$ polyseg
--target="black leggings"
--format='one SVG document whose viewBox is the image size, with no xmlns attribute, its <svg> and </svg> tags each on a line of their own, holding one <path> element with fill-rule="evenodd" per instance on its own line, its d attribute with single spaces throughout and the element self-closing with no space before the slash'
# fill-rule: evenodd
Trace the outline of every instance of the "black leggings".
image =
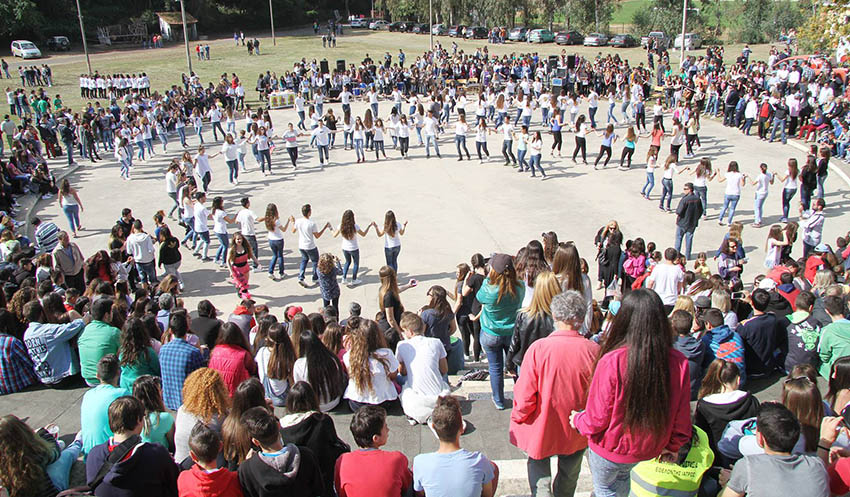
<svg viewBox="0 0 850 497">
<path fill-rule="evenodd" d="M 572 158 L 574 162 L 579 151 L 581 151 L 582 158 L 585 163 L 586 161 L 586 138 L 577 136 L 575 138 L 576 146 Z"/>
<path fill-rule="evenodd" d="M 297 167 L 298 151 L 297 147 L 289 147 L 288 146 L 287 151 L 291 160 L 292 164 L 293 167 Z"/>
<path fill-rule="evenodd" d="M 476 149 L 478 157 L 480 161 L 483 160 L 482 155 L 482 149 L 488 160 L 489 158 L 489 152 L 487 148 L 487 143 L 485 142 L 480 142 L 476 141 Z"/>
<path fill-rule="evenodd" d="M 693 145 L 697 140 L 697 135 L 695 134 L 686 134 L 686 150 L 688 155 L 693 155 Z"/>
<path fill-rule="evenodd" d="M 479 321 L 471 321 L 467 315 L 458 314 L 457 317 L 458 327 L 460 328 L 464 350 L 464 355 L 469 355 L 470 349 L 470 345 L 472 346 L 473 358 L 476 362 L 480 360 L 482 350 L 479 338 L 480 336 L 480 326 Z"/>
<path fill-rule="evenodd" d="M 596 159 L 594 166 L 598 165 L 599 162 L 603 154 L 607 155 L 604 163 L 603 167 L 607 165 L 612 155 L 612 151 L 610 146 L 601 145 L 599 154 Z"/>
<path fill-rule="evenodd" d="M 643 129 L 643 131 L 646 131 L 646 116 L 645 112 L 641 112 L 636 114 L 636 126 L 638 130 Z"/>
<path fill-rule="evenodd" d="M 635 148 L 624 147 L 622 153 L 620 163 L 620 167 L 623 167 L 624 160 L 627 160 L 628 167 L 630 168 L 631 166 L 632 157 L 635 151 Z"/>
<path fill-rule="evenodd" d="M 555 131 L 552 131 L 553 139 L 553 144 L 551 150 L 553 151 L 557 149 L 559 153 L 560 153 L 562 145 L 562 132 L 559 130 Z"/>
<path fill-rule="evenodd" d="M 409 137 L 398 137 L 399 145 L 400 152 L 403 157 L 407 155 L 409 146 Z"/>
<path fill-rule="evenodd" d="M 679 151 L 681 147 L 681 144 L 676 145 L 672 144 L 670 146 L 670 153 L 675 156 L 677 161 L 678 161 L 679 155 Z"/>
</svg>

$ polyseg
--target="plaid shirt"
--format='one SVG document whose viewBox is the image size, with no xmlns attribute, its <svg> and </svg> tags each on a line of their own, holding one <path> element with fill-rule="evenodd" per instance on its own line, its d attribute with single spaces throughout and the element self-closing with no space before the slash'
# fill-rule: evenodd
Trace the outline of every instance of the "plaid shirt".
<svg viewBox="0 0 850 497">
<path fill-rule="evenodd" d="M 172 410 L 177 410 L 182 404 L 182 389 L 185 378 L 195 370 L 205 366 L 204 358 L 200 350 L 181 338 L 175 338 L 160 348 L 159 358 L 161 368 L 163 397 L 166 407 Z"/>
<path fill-rule="evenodd" d="M 15 337 L 5 334 L 0 334 L 0 396 L 20 391 L 34 384 L 41 383 L 34 370 L 34 365 L 23 343 Z"/>
</svg>

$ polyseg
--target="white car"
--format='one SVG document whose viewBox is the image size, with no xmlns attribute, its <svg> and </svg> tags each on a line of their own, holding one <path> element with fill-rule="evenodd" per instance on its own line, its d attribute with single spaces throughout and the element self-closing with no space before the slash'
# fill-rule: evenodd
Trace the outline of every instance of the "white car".
<svg viewBox="0 0 850 497">
<path fill-rule="evenodd" d="M 13 56 L 20 57 L 25 59 L 42 57 L 42 54 L 35 44 L 27 40 L 16 40 L 11 43 L 11 51 Z"/>
<path fill-rule="evenodd" d="M 695 50 L 701 48 L 701 36 L 697 33 L 685 33 L 684 38 L 685 36 L 685 50 Z M 680 34 L 676 36 L 674 43 L 674 49 L 682 49 L 682 35 Z"/>
<path fill-rule="evenodd" d="M 350 21 L 350 27 L 353 28 L 367 28 L 370 21 L 368 18 L 355 18 Z"/>
<path fill-rule="evenodd" d="M 375 30 L 388 29 L 389 24 L 391 24 L 387 21 L 383 20 L 376 20 L 369 24 L 369 29 L 371 30 Z"/>
<path fill-rule="evenodd" d="M 596 47 L 606 46 L 608 42 L 608 36 L 602 33 L 592 33 L 585 36 L 583 43 L 584 46 L 598 46 Z"/>
</svg>

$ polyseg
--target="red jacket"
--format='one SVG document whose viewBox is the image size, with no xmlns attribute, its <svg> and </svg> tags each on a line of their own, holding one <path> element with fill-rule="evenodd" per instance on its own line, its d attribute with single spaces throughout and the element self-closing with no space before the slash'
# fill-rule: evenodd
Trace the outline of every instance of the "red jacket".
<svg viewBox="0 0 850 497">
<path fill-rule="evenodd" d="M 243 497 L 243 493 L 240 486 L 236 472 L 230 471 L 225 468 L 210 472 L 205 471 L 197 465 L 193 465 L 190 470 L 181 472 L 177 481 L 179 497 Z"/>
<path fill-rule="evenodd" d="M 599 346 L 572 330 L 556 330 L 547 337 L 538 340 L 531 344 L 524 356 L 519 379 L 514 388 L 514 399 L 510 425 L 510 442 L 535 459 L 541 459 L 556 455 L 572 454 L 587 447 L 587 439 L 569 425 L 570 414 L 585 407 Z"/>
<path fill-rule="evenodd" d="M 658 457 L 664 448 L 676 453 L 691 437 L 689 369 L 687 359 L 671 346 L 669 351 L 670 389 L 670 424 L 662 437 L 627 432 L 624 426 L 625 409 L 624 388 L 628 358 L 627 347 L 622 347 L 606 354 L 598 361 L 589 391 L 586 410 L 576 415 L 574 422 L 579 432 L 588 437 L 590 448 L 599 455 L 614 463 L 635 463 Z"/>
<path fill-rule="evenodd" d="M 252 376 L 257 376 L 257 366 L 251 354 L 242 348 L 232 345 L 226 344 L 216 345 L 212 352 L 209 361 L 209 367 L 219 372 L 231 396 L 239 384 Z"/>
</svg>

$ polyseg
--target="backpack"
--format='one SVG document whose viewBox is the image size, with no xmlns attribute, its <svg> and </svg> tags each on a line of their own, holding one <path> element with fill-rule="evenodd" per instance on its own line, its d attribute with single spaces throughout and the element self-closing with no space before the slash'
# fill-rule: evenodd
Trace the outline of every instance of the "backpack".
<svg viewBox="0 0 850 497">
<path fill-rule="evenodd" d="M 138 445 L 143 443 L 139 435 L 134 435 L 129 438 L 120 444 L 111 452 L 102 465 L 95 477 L 86 485 L 65 490 L 56 495 L 58 497 L 68 497 L 93 496 L 96 488 L 100 485 L 114 465 L 123 459 Z"/>
</svg>

